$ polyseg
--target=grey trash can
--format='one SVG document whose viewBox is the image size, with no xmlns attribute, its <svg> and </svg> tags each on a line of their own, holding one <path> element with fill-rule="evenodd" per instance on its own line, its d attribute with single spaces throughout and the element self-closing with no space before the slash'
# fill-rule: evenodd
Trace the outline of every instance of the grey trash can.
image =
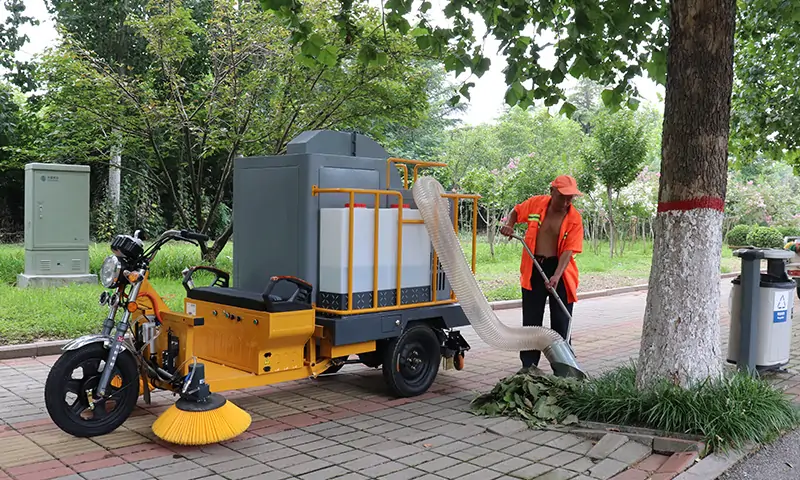
<svg viewBox="0 0 800 480">
<path fill-rule="evenodd" d="M 757 369 L 770 369 L 779 368 L 787 364 L 790 357 L 792 334 L 792 323 L 794 299 L 795 282 L 786 275 L 780 276 L 762 273 L 760 278 L 759 299 L 759 308 L 756 316 L 753 320 L 757 325 L 755 365 Z M 732 281 L 733 286 L 729 300 L 730 318 L 730 326 L 727 359 L 729 363 L 736 364 L 738 360 L 740 340 L 741 314 L 741 274 Z"/>
</svg>

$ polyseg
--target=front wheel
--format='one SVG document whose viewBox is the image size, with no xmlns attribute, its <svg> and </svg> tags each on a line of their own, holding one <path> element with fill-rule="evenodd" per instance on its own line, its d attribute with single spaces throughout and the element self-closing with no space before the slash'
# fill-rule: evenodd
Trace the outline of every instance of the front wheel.
<svg viewBox="0 0 800 480">
<path fill-rule="evenodd" d="M 45 384 L 45 405 L 52 420 L 62 430 L 76 437 L 90 437 L 108 434 L 116 429 L 125 422 L 135 408 L 139 393 L 139 378 L 136 360 L 130 352 L 122 351 L 117 358 L 112 376 L 107 389 L 107 397 L 98 399 L 95 396 L 109 350 L 104 347 L 103 343 L 92 343 L 79 349 L 65 352 L 55 363 L 50 371 Z"/>
<path fill-rule="evenodd" d="M 396 395 L 402 397 L 411 397 L 420 395 L 426 392 L 432 384 L 438 373 L 441 357 L 441 346 L 438 338 L 433 330 L 429 326 L 422 324 L 418 324 L 409 328 L 398 337 L 393 339 L 387 346 L 383 363 L 383 375 L 389 389 Z"/>
</svg>

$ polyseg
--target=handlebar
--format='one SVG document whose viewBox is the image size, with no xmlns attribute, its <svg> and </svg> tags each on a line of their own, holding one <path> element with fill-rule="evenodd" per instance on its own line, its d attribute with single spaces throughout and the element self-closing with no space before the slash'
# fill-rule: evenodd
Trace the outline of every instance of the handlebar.
<svg viewBox="0 0 800 480">
<path fill-rule="evenodd" d="M 210 237 L 204 234 L 197 232 L 186 230 L 180 230 L 180 236 L 184 238 L 205 242 L 207 242 Z"/>
</svg>

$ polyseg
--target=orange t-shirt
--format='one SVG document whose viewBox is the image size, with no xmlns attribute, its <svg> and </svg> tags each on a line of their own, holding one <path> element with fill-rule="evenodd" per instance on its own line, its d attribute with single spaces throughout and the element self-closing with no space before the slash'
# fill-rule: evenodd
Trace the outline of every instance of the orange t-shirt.
<svg viewBox="0 0 800 480">
<path fill-rule="evenodd" d="M 560 257 L 564 251 L 572 250 L 573 254 L 562 276 L 567 295 L 567 303 L 573 303 L 577 301 L 577 292 L 579 277 L 574 255 L 582 252 L 584 232 L 581 215 L 574 206 L 570 207 L 561 225 L 558 246 L 558 256 Z M 536 241 L 539 229 L 546 215 L 550 200 L 550 195 L 541 195 L 532 197 L 516 206 L 517 223 L 528 223 L 528 228 L 523 238 L 531 251 L 535 253 Z M 533 262 L 528 253 L 523 251 L 520 269 L 520 280 L 522 288 L 532 290 L 531 279 L 533 272 Z"/>
</svg>

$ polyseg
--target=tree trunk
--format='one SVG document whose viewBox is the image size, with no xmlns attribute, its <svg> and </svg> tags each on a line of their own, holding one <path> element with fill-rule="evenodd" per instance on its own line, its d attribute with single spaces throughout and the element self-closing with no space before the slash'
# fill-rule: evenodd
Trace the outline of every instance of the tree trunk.
<svg viewBox="0 0 800 480">
<path fill-rule="evenodd" d="M 496 258 L 495 257 L 495 252 L 494 247 L 496 235 L 495 234 L 494 218 L 493 213 L 491 209 L 487 209 L 487 238 L 490 248 L 490 254 L 492 259 Z"/>
<path fill-rule="evenodd" d="M 119 217 L 119 210 L 121 194 L 121 152 L 122 148 L 118 141 L 111 149 L 111 156 L 109 168 L 108 189 L 108 193 L 111 204 L 115 228 Z M 114 139 L 119 139 L 118 135 L 114 135 Z"/>
<path fill-rule="evenodd" d="M 735 0 L 674 0 L 671 4 L 670 34 L 667 64 L 667 78 L 662 147 L 662 163 L 655 231 L 654 250 L 637 373 L 637 384 L 641 389 L 663 378 L 685 387 L 722 373 L 719 315 L 720 299 L 720 270 L 723 214 L 727 180 L 729 119 L 733 72 L 733 42 L 735 15 Z"/>
<path fill-rule="evenodd" d="M 612 206 L 613 202 L 613 192 L 611 186 L 607 186 L 608 210 L 608 214 L 610 233 L 609 232 L 610 252 L 610 256 L 612 259 L 614 255 L 615 239 L 615 232 Z"/>
</svg>

